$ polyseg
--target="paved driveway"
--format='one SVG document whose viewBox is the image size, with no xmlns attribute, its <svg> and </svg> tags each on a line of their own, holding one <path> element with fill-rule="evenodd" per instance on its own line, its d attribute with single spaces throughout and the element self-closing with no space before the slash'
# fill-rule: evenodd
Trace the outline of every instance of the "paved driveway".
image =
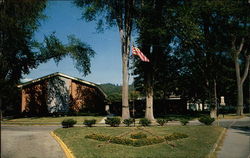
<svg viewBox="0 0 250 158">
<path fill-rule="evenodd" d="M 65 158 L 64 152 L 63 151 L 58 143 L 50 136 L 50 132 L 57 128 L 59 128 L 55 126 L 1 126 L 1 157 L 4 158 Z"/>
</svg>

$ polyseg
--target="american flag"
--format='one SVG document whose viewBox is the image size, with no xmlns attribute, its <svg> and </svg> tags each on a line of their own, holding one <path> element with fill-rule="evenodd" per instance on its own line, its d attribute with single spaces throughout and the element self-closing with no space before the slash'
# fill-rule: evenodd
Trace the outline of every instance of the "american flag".
<svg viewBox="0 0 250 158">
<path fill-rule="evenodd" d="M 136 47 L 132 46 L 132 54 L 134 55 L 138 55 L 142 61 L 146 62 L 150 62 L 148 58 Z"/>
</svg>

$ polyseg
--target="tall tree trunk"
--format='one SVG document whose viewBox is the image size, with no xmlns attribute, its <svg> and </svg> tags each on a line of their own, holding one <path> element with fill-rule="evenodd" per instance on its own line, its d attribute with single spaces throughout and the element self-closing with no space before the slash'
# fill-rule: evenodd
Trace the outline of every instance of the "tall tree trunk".
<svg viewBox="0 0 250 158">
<path fill-rule="evenodd" d="M 246 80 L 248 74 L 250 62 L 250 55 L 247 55 L 247 49 L 244 50 L 244 53 L 243 51 L 244 44 L 245 40 L 246 39 L 242 38 L 238 49 L 236 47 L 236 37 L 234 37 L 232 41 L 232 55 L 234 60 L 235 66 L 236 77 L 237 85 L 237 105 L 236 114 L 240 116 L 244 114 L 243 111 L 243 103 L 244 99 L 243 88 L 244 81 Z M 245 56 L 245 66 L 244 71 L 242 76 L 241 77 L 240 69 L 239 56 L 241 52 L 242 54 L 243 52 Z"/>
<path fill-rule="evenodd" d="M 151 72 L 150 71 L 147 75 L 146 84 L 146 105 L 145 118 L 150 119 L 148 120 L 154 121 L 153 106 L 153 77 Z"/>
<path fill-rule="evenodd" d="M 124 15 L 122 14 L 118 15 L 117 20 L 117 24 L 119 29 L 121 42 L 122 60 L 122 78 L 123 82 L 122 89 L 122 119 L 126 119 L 130 118 L 129 106 L 128 97 L 128 66 L 129 62 L 130 44 L 131 39 L 132 23 L 133 13 L 132 13 L 134 2 L 134 0 L 125 0 L 125 6 L 124 11 L 125 9 Z"/>
<path fill-rule="evenodd" d="M 128 42 L 126 42 L 126 38 L 124 38 L 123 30 L 121 30 L 120 33 L 121 37 L 121 41 L 122 57 L 122 82 L 123 80 L 122 89 L 122 119 L 126 119 L 130 118 L 129 108 L 128 97 L 128 64 L 129 50 L 128 46 L 129 48 Z"/>
<path fill-rule="evenodd" d="M 243 115 L 243 87 L 241 83 L 240 71 L 240 67 L 238 61 L 238 57 L 236 57 L 235 60 L 235 68 L 236 72 L 237 86 L 237 105 L 236 114 L 240 116 Z"/>
</svg>

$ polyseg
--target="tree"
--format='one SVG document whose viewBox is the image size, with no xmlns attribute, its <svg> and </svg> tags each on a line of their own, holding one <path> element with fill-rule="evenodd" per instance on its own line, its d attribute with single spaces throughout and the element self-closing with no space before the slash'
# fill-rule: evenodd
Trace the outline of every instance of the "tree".
<svg viewBox="0 0 250 158">
<path fill-rule="evenodd" d="M 170 64 L 177 65 L 173 62 L 176 61 L 171 54 L 172 49 L 171 44 L 174 37 L 171 32 L 173 25 L 172 17 L 174 12 L 173 8 L 177 5 L 178 1 L 165 1 L 149 0 L 145 0 L 142 4 L 141 10 L 138 18 L 137 19 L 137 27 L 139 36 L 137 40 L 140 47 L 143 53 L 149 58 L 150 62 L 146 63 L 141 62 L 140 60 L 135 62 L 135 66 L 136 68 L 134 72 L 137 76 L 135 80 L 136 85 L 140 87 L 145 92 L 146 96 L 146 105 L 145 118 L 150 120 L 154 120 L 153 105 L 153 101 L 155 94 L 162 95 L 161 93 L 167 94 L 172 87 L 168 87 L 170 82 L 170 78 L 166 73 L 173 74 L 169 70 L 173 68 Z"/>
<path fill-rule="evenodd" d="M 130 46 L 132 26 L 134 14 L 135 1 L 133 0 L 109 0 L 107 1 L 103 0 L 89 1 L 79 0 L 75 0 L 74 3 L 78 6 L 82 8 L 84 8 L 83 13 L 83 18 L 87 20 L 88 21 L 96 20 L 96 19 L 98 15 L 105 16 L 105 18 L 107 25 L 112 26 L 117 25 L 120 35 L 121 44 L 122 64 L 122 83 L 123 81 L 122 88 L 122 119 L 126 119 L 130 118 L 128 98 L 128 69 Z M 101 26 L 103 23 L 103 19 L 99 19 L 98 22 L 98 26 Z"/>
<path fill-rule="evenodd" d="M 230 37 L 231 47 L 230 51 L 231 51 L 232 58 L 235 64 L 235 68 L 237 85 L 237 109 L 236 114 L 239 115 L 243 115 L 243 104 L 244 99 L 243 90 L 243 86 L 249 72 L 250 58 L 250 51 L 249 53 L 250 47 L 250 15 L 246 13 L 250 9 L 250 5 L 249 1 L 245 1 L 241 0 L 243 1 L 238 1 L 231 4 L 229 2 L 228 6 L 234 11 L 228 13 L 229 18 L 228 18 L 226 22 L 227 26 L 230 30 L 228 33 L 228 37 Z M 243 68 L 244 64 L 245 66 L 243 70 L 241 74 L 241 65 Z"/>
<path fill-rule="evenodd" d="M 7 110 L 11 107 L 17 107 L 18 94 L 18 90 L 16 86 L 20 81 L 23 74 L 28 74 L 30 69 L 35 68 L 41 63 L 53 58 L 58 63 L 64 56 L 69 55 L 76 61 L 76 67 L 86 75 L 90 72 L 90 58 L 94 56 L 94 51 L 89 46 L 72 36 L 68 36 L 69 42 L 68 44 L 62 44 L 59 39 L 56 38 L 55 33 L 45 37 L 44 42 L 40 43 L 33 39 L 34 32 L 39 28 L 39 20 L 44 19 L 43 11 L 46 6 L 46 1 L 44 0 L 39 1 L 33 0 L 26 0 L 22 1 L 14 0 L 0 1 L 1 13 L 1 20 L 0 24 L 1 28 L 0 73 L 0 100 L 1 112 Z"/>
<path fill-rule="evenodd" d="M 194 58 L 197 62 L 197 70 L 201 71 L 201 76 L 204 80 L 204 88 L 207 89 L 207 93 L 210 101 L 211 115 L 213 117 L 215 117 L 217 109 L 217 100 L 218 82 L 221 82 L 222 67 L 224 66 L 225 60 L 227 60 L 230 55 L 229 52 L 237 52 L 232 50 L 234 50 L 239 48 L 232 46 L 232 34 L 238 37 L 242 37 L 244 31 L 246 37 L 250 36 L 249 35 L 246 30 L 247 26 L 249 27 L 249 24 L 245 24 L 248 16 L 245 12 L 249 9 L 246 1 L 232 1 L 228 0 L 218 1 L 198 1 L 194 0 L 185 4 L 179 13 L 185 15 L 180 15 L 177 21 L 178 28 L 185 31 L 176 32 L 178 38 L 182 41 L 180 46 L 181 46 L 183 50 L 187 50 Z M 241 21 L 245 18 L 245 22 Z M 243 108 L 243 102 L 242 105 Z"/>
<path fill-rule="evenodd" d="M 32 36 L 34 32 L 38 27 L 38 19 L 43 17 L 42 12 L 46 5 L 45 1 L 28 1 L 28 0 L 21 2 L 13 0 L 8 1 L 1 1 L 1 15 L 0 13 L 1 19 L 1 40 L 0 63 L 0 101 L 4 106 L 3 108 L 1 104 L 1 110 L 4 110 L 12 104 L 14 106 L 13 100 L 17 100 L 17 90 L 15 86 L 18 82 L 22 75 L 22 73 L 28 73 L 30 68 L 34 68 L 37 64 L 35 60 L 35 54 L 31 51 L 32 43 Z"/>
</svg>

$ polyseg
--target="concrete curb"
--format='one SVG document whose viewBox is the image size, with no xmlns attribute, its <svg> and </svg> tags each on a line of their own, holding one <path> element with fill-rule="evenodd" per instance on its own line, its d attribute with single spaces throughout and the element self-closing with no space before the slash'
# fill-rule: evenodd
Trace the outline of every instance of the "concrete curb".
<svg viewBox="0 0 250 158">
<path fill-rule="evenodd" d="M 206 157 L 207 158 L 213 158 L 213 156 L 216 151 L 216 150 L 219 146 L 218 147 L 219 144 L 222 140 L 227 131 L 227 130 L 225 127 L 222 132 L 218 138 L 216 142 L 213 146 L 213 147 L 210 152 Z"/>
<path fill-rule="evenodd" d="M 53 138 L 59 143 L 65 154 L 67 158 L 75 158 L 75 157 L 72 152 L 60 138 L 53 132 L 50 133 Z"/>
</svg>

